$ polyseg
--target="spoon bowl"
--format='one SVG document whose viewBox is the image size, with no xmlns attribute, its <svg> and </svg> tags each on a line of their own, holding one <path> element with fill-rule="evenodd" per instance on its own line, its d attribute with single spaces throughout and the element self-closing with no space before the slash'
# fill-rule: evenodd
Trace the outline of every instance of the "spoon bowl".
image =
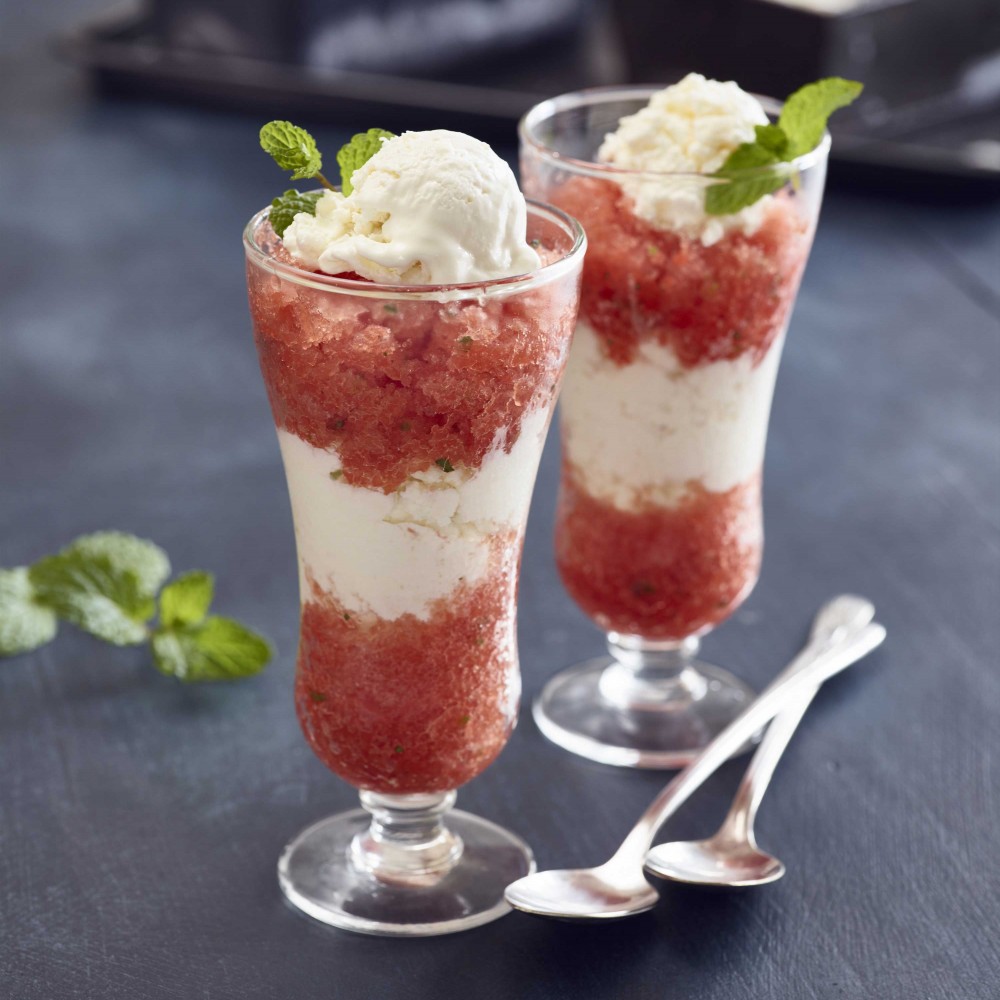
<svg viewBox="0 0 1000 1000">
<path fill-rule="evenodd" d="M 505 895 L 510 904 L 521 911 L 537 915 L 569 920 L 614 919 L 643 912 L 653 908 L 659 900 L 658 894 L 637 870 L 624 871 L 618 866 L 609 863 L 592 869 L 551 870 L 524 877 L 508 886 Z"/>
<path fill-rule="evenodd" d="M 768 884 L 781 878 L 785 872 L 785 866 L 780 860 L 752 845 L 745 843 L 736 845 L 719 843 L 716 837 L 698 841 L 680 841 L 662 845 L 662 849 L 658 850 L 654 861 L 647 857 L 647 869 L 661 878 L 692 885 L 742 888 Z"/>
</svg>

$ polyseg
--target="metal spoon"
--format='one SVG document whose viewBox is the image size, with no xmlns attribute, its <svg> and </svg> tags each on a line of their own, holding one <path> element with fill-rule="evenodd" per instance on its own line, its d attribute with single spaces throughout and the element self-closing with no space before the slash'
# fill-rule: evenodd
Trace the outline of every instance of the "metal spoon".
<svg viewBox="0 0 1000 1000">
<path fill-rule="evenodd" d="M 707 745 L 688 767 L 676 775 L 642 815 L 614 856 L 597 868 L 538 872 L 512 883 L 506 890 L 507 901 L 515 908 L 538 915 L 569 919 L 612 919 L 636 914 L 652 908 L 659 897 L 643 876 L 642 865 L 656 831 L 704 781 L 767 722 L 820 683 L 872 651 L 885 639 L 885 629 L 879 624 L 868 624 L 854 631 L 848 629 L 828 645 L 811 643 L 732 723 Z M 820 613 L 845 600 L 853 602 L 857 599 L 849 596 L 830 601 Z"/>
<path fill-rule="evenodd" d="M 753 830 L 754 819 L 778 762 L 818 690 L 818 685 L 807 692 L 772 721 L 742 780 L 728 814 L 717 832 L 705 840 L 669 842 L 652 848 L 646 855 L 645 869 L 648 874 L 664 879 L 699 885 L 723 887 L 746 887 L 766 884 L 781 878 L 786 869 L 782 861 L 758 849 Z M 816 645 L 832 643 L 873 621 L 875 608 L 868 600 L 846 595 L 821 610 L 814 621 L 810 646 L 796 660 L 801 661 Z"/>
</svg>

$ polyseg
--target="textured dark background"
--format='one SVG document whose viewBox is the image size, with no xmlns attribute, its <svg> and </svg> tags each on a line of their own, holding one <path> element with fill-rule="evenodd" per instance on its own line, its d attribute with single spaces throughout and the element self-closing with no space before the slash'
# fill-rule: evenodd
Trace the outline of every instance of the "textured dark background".
<svg viewBox="0 0 1000 1000">
<path fill-rule="evenodd" d="M 788 877 L 767 889 L 731 895 L 672 889 L 654 913 L 599 928 L 548 923 L 518 914 L 462 936 L 416 941 L 368 939 L 326 929 L 285 907 L 274 868 L 283 842 L 312 820 L 352 805 L 355 794 L 312 758 L 293 718 L 291 684 L 297 619 L 293 537 L 279 458 L 248 326 L 239 235 L 247 216 L 280 189 L 283 179 L 256 146 L 256 120 L 156 105 L 95 102 L 44 48 L 60 7 L 78 17 L 102 3 L 12 4 L 0 8 L 0 566 L 28 562 L 84 531 L 113 526 L 156 538 L 181 568 L 204 567 L 219 574 L 219 610 L 249 620 L 277 641 L 278 659 L 261 678 L 229 687 L 185 688 L 154 673 L 142 651 L 109 649 L 67 629 L 44 651 L 0 663 L 0 999 L 166 1000 L 492 998 L 974 998 L 996 997 L 1000 978 L 997 787 L 1000 504 L 1000 218 L 995 208 L 926 208 L 833 191 L 828 199 L 779 381 L 766 471 L 767 550 L 762 581 L 743 610 L 706 643 L 705 654 L 762 686 L 795 650 L 821 600 L 847 589 L 872 597 L 891 636 L 880 654 L 828 685 L 795 742 L 760 817 L 761 842 L 788 862 Z M 545 868 L 603 861 L 664 779 L 579 761 L 545 742 L 526 716 L 500 761 L 460 794 L 460 803 L 525 835 Z M 549 546 L 557 454 L 547 450 L 528 536 L 519 629 L 527 697 L 558 668 L 600 650 L 601 641 L 560 590 Z M 708 832 L 721 816 L 741 768 L 731 763 L 674 822 L 671 837 Z M 339 133 L 319 130 L 321 148 L 336 149 Z"/>
</svg>

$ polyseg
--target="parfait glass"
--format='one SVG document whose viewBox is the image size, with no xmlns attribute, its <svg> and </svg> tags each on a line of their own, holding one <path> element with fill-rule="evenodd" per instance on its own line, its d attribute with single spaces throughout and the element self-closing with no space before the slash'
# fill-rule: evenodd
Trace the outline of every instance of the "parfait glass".
<svg viewBox="0 0 1000 1000">
<path fill-rule="evenodd" d="M 707 216 L 705 190 L 721 181 L 708 175 L 626 170 L 597 162 L 598 148 L 622 117 L 642 109 L 659 87 L 597 88 L 554 98 L 533 107 L 520 124 L 522 183 L 527 194 L 550 201 L 581 220 L 589 240 L 578 324 L 560 399 L 562 462 L 555 540 L 558 569 L 570 596 L 607 637 L 608 655 L 567 669 L 551 679 L 534 705 L 534 716 L 545 736 L 572 752 L 615 766 L 681 768 L 746 706 L 753 694 L 735 675 L 697 659 L 700 637 L 732 615 L 756 584 L 762 553 L 761 473 L 771 401 L 784 335 L 815 230 L 824 184 L 829 135 L 813 151 L 782 167 L 780 178 L 760 168 L 737 179 L 769 191 L 761 200 L 731 216 Z M 778 102 L 760 99 L 772 120 L 781 112 Z"/>
<path fill-rule="evenodd" d="M 250 306 L 262 372 L 277 428 L 291 501 L 300 571 L 301 619 L 295 686 L 296 709 L 305 737 L 320 760 L 360 792 L 362 808 L 323 819 L 289 842 L 279 862 L 279 884 L 292 904 L 324 923 L 372 934 L 411 936 L 448 933 L 483 924 L 508 912 L 502 890 L 534 867 L 530 850 L 517 836 L 483 819 L 451 808 L 458 788 L 484 770 L 502 750 L 516 721 L 520 689 L 515 620 L 519 564 L 530 497 L 577 313 L 585 239 L 579 225 L 560 211 L 530 204 L 527 235 L 538 248 L 543 265 L 530 274 L 473 285 L 399 286 L 313 273 L 294 266 L 269 225 L 266 209 L 251 220 L 244 234 Z"/>
</svg>

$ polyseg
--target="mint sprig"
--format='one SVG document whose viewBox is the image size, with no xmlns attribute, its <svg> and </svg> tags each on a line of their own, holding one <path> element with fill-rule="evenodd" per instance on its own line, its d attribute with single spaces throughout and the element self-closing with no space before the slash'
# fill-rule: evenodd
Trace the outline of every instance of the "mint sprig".
<svg viewBox="0 0 1000 1000">
<path fill-rule="evenodd" d="M 80 537 L 58 553 L 43 558 L 30 567 L 0 569 L 0 656 L 9 656 L 37 648 L 55 637 L 58 618 L 72 623 L 94 636 L 115 645 L 151 644 L 154 661 L 159 670 L 188 682 L 231 679 L 257 674 L 271 658 L 270 644 L 263 638 L 233 619 L 207 615 L 214 595 L 214 577 L 202 571 L 188 572 L 163 587 L 171 569 L 166 553 L 152 542 L 119 532 L 100 532 Z M 159 623 L 149 625 L 159 606 Z"/>
<path fill-rule="evenodd" d="M 179 577 L 166 586 L 160 594 L 159 603 L 161 628 L 169 629 L 199 623 L 204 619 L 211 605 L 214 595 L 214 576 L 203 571 L 191 571 Z"/>
<path fill-rule="evenodd" d="M 320 192 L 301 193 L 295 189 L 290 189 L 285 191 L 283 195 L 273 200 L 269 216 L 270 224 L 280 239 L 296 215 L 300 213 L 315 215 L 317 202 L 321 196 Z"/>
<path fill-rule="evenodd" d="M 260 144 L 282 169 L 292 171 L 291 180 L 315 179 L 327 189 L 336 190 L 321 172 L 322 157 L 312 136 L 306 130 L 287 121 L 275 120 L 264 125 L 260 131 Z M 378 151 L 384 139 L 393 138 L 393 133 L 377 128 L 373 128 L 364 133 L 355 134 L 338 152 L 336 157 L 340 172 L 342 193 L 346 196 L 352 193 L 351 178 L 354 172 Z M 294 188 L 285 191 L 283 195 L 273 200 L 269 217 L 273 229 L 280 238 L 298 213 L 315 215 L 320 192 L 303 193 Z"/>
<path fill-rule="evenodd" d="M 706 213 L 713 215 L 723 215 L 737 212 L 784 185 L 794 169 L 783 165 L 812 150 L 821 140 L 829 118 L 833 112 L 852 103 L 862 92 L 863 84 L 838 77 L 830 77 L 802 87 L 786 100 L 777 124 L 756 125 L 754 142 L 744 143 L 735 149 L 714 176 L 727 182 L 708 186 L 705 196 Z"/>
<path fill-rule="evenodd" d="M 344 195 L 350 195 L 354 189 L 351 180 L 353 173 L 378 152 L 384 139 L 395 138 L 394 134 L 379 128 L 370 128 L 366 132 L 355 134 L 338 152 L 336 157 L 341 176 L 341 187 Z"/>
<path fill-rule="evenodd" d="M 853 103 L 863 91 L 863 83 L 838 77 L 830 77 L 808 84 L 792 94 L 786 101 L 779 117 L 778 125 L 788 138 L 789 146 L 787 152 L 788 158 L 794 158 L 810 151 L 819 144 L 826 128 L 829 117 L 837 110 Z"/>
<path fill-rule="evenodd" d="M 258 674 L 266 665 L 273 654 L 267 641 L 235 620 L 211 615 L 199 625 L 156 631 L 152 638 L 153 662 L 161 672 L 185 682 L 196 682 L 234 680 Z"/>
<path fill-rule="evenodd" d="M 183 576 L 166 586 L 160 596 L 160 626 L 153 631 L 151 642 L 154 664 L 161 672 L 187 682 L 226 680 L 250 676 L 262 670 L 271 657 L 271 648 L 266 640 L 238 622 L 228 618 L 207 615 L 213 596 L 214 578 L 209 574 L 196 570 Z"/>
<path fill-rule="evenodd" d="M 318 177 L 324 185 L 329 186 L 321 174 L 322 157 L 311 134 L 304 129 L 284 120 L 274 120 L 264 125 L 260 130 L 259 137 L 262 148 L 271 155 L 280 168 L 292 171 L 291 180 L 297 180 Z"/>
<path fill-rule="evenodd" d="M 44 558 L 30 568 L 29 577 L 40 602 L 48 606 L 61 618 L 74 624 L 98 638 L 115 645 L 139 644 L 149 636 L 145 624 L 155 613 L 155 593 L 171 571 L 169 561 L 162 549 L 148 541 L 117 532 L 101 532 L 83 536 L 55 555 Z"/>
<path fill-rule="evenodd" d="M 57 618 L 54 611 L 39 602 L 31 582 L 28 567 L 17 567 L 12 569 L 0 570 L 0 656 L 8 656 L 32 650 L 45 644 L 54 638 L 57 630 Z"/>
</svg>

